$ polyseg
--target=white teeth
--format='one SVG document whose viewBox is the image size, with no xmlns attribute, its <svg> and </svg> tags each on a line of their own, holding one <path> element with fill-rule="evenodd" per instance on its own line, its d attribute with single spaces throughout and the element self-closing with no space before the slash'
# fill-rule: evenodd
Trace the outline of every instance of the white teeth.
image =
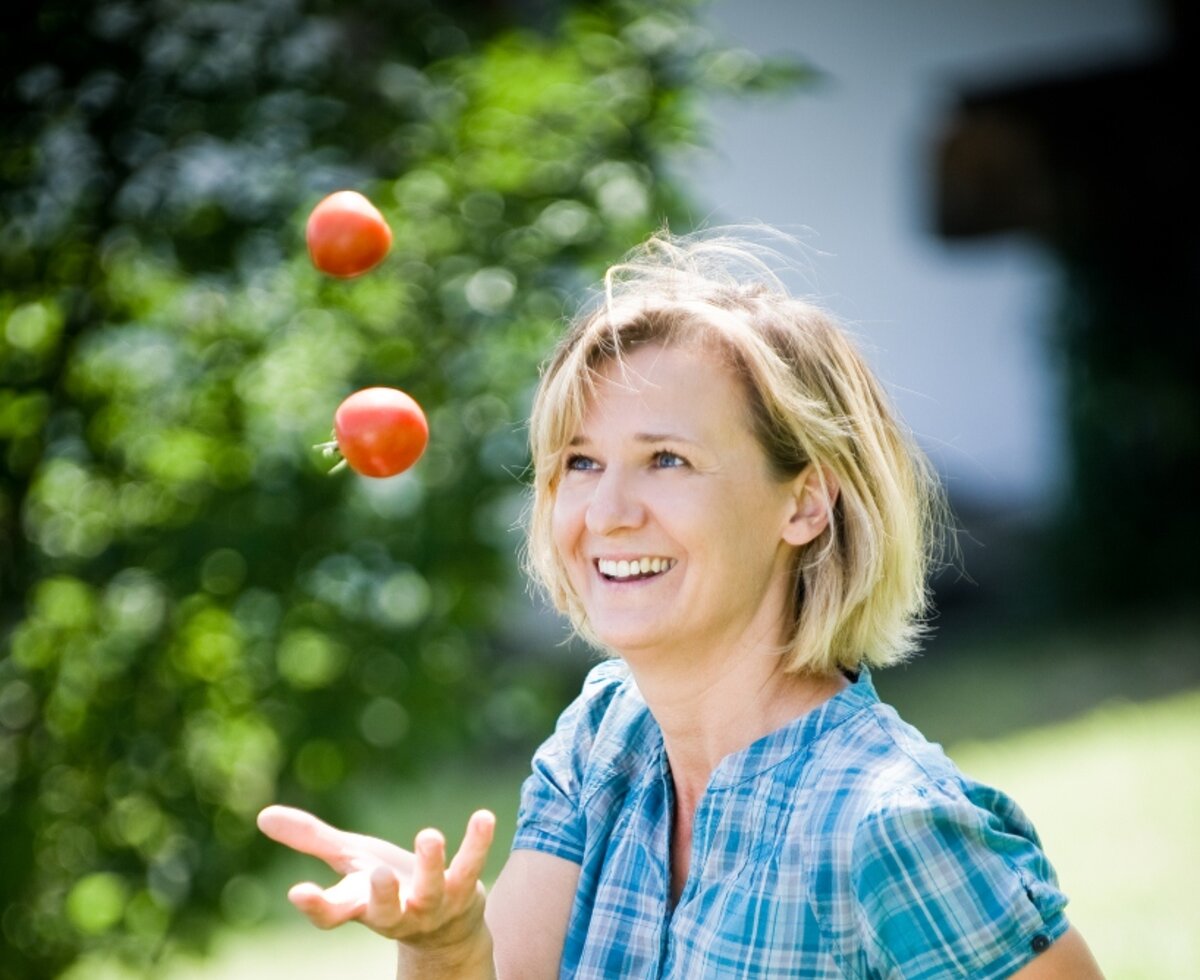
<svg viewBox="0 0 1200 980">
<path fill-rule="evenodd" d="M 673 559 L 643 557 L 635 560 L 623 560 L 600 559 L 597 563 L 599 571 L 607 577 L 621 579 L 628 578 L 640 575 L 655 574 L 669 570 L 676 563 Z"/>
</svg>

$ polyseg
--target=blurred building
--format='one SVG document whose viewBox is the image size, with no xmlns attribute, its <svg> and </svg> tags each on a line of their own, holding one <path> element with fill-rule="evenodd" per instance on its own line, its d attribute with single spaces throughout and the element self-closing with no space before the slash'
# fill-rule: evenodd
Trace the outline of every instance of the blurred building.
<svg viewBox="0 0 1200 980">
<path fill-rule="evenodd" d="M 924 0 L 880 4 L 869 0 L 718 0 L 712 12 L 722 32 L 759 55 L 799 54 L 825 74 L 822 82 L 800 95 L 712 106 L 711 151 L 680 163 L 712 213 L 695 217 L 710 222 L 763 221 L 799 234 L 813 250 L 807 288 L 856 330 L 907 418 L 959 498 L 990 508 L 1045 508 L 1061 484 L 1063 445 L 1056 376 L 1046 349 L 1046 324 L 1053 314 L 1057 268 L 1045 249 L 1031 238 L 1014 236 L 951 244 L 937 236 L 936 148 L 940 129 L 964 88 L 980 89 L 1036 75 L 1139 59 L 1164 45 L 1165 29 L 1153 4 L 1142 0 L 1022 0 L 966 5 Z"/>
</svg>

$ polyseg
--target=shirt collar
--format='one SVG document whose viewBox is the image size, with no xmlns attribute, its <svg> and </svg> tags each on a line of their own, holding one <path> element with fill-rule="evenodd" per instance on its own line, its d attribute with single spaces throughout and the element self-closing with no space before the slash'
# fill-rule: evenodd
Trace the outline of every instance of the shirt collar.
<svg viewBox="0 0 1200 980">
<path fill-rule="evenodd" d="M 709 790 L 732 787 L 753 778 L 805 750 L 825 734 L 879 700 L 868 670 L 864 665 L 855 680 L 836 695 L 810 711 L 762 737 L 745 748 L 723 758 L 710 776 Z"/>
</svg>

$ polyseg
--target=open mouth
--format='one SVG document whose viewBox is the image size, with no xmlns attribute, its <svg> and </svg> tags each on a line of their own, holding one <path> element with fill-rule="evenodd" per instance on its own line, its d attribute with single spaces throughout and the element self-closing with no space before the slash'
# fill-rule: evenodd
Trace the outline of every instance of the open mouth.
<svg viewBox="0 0 1200 980">
<path fill-rule="evenodd" d="M 675 559 L 656 557 L 642 557 L 637 559 L 626 560 L 598 559 L 596 563 L 597 570 L 606 580 L 619 582 L 643 580 L 655 577 L 669 570 L 677 563 Z"/>
</svg>

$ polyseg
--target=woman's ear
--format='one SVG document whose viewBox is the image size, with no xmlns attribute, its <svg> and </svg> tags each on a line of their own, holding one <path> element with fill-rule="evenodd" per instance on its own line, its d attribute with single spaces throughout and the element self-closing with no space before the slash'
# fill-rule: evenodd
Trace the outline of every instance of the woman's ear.
<svg viewBox="0 0 1200 980">
<path fill-rule="evenodd" d="M 810 463 L 792 482 L 792 507 L 782 533 L 783 540 L 794 546 L 805 545 L 815 539 L 829 526 L 839 491 L 837 480 L 829 470 Z"/>
</svg>

